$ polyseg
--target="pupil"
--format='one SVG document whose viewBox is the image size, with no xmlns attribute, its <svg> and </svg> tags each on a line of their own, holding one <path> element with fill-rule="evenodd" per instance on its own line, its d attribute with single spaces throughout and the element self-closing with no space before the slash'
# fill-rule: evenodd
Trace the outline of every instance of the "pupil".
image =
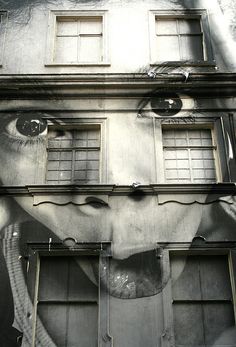
<svg viewBox="0 0 236 347">
<path fill-rule="evenodd" d="M 181 100 L 179 96 L 177 94 L 171 93 L 159 94 L 157 93 L 151 97 L 151 105 L 153 112 L 159 115 L 160 116 L 172 116 L 176 114 L 181 110 L 183 105 Z"/>
<path fill-rule="evenodd" d="M 42 133 L 46 128 L 46 122 L 39 116 L 29 115 L 25 115 L 19 117 L 16 123 L 16 127 L 18 131 L 22 134 L 26 136 L 36 136 Z"/>
</svg>

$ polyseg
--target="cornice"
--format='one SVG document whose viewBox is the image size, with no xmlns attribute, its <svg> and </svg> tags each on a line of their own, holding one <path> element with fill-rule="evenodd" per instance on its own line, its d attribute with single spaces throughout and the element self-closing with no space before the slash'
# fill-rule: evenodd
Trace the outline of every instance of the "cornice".
<svg viewBox="0 0 236 347">
<path fill-rule="evenodd" d="M 92 195 L 115 195 L 126 196 L 138 189 L 143 191 L 147 195 L 159 195 L 166 194 L 191 195 L 195 194 L 216 195 L 236 195 L 236 185 L 232 183 L 221 183 L 217 184 L 186 184 L 184 185 L 180 184 L 176 185 L 172 184 L 160 184 L 140 185 L 139 187 L 135 188 L 129 185 L 107 185 L 103 184 L 97 185 L 38 185 L 16 186 L 0 186 L 0 195 L 5 196 L 13 196 L 26 195 L 30 196 L 39 195 L 69 195 Z"/>
<path fill-rule="evenodd" d="M 146 73 L 112 74 L 52 74 L 48 75 L 44 74 L 26 75 L 0 75 L 0 95 L 5 97 L 14 98 L 28 97 L 32 96 L 37 97 L 43 97 L 47 96 L 47 98 L 58 96 L 71 97 L 79 95 L 94 95 L 109 96 L 109 93 L 115 95 L 120 94 L 129 96 L 133 94 L 138 95 L 142 94 L 146 91 L 161 88 L 170 88 L 181 90 L 191 90 L 198 93 L 214 93 L 220 95 L 236 95 L 236 73 L 190 73 L 187 78 L 182 72 L 178 73 L 163 73 L 157 74 L 155 78 L 149 77 Z"/>
</svg>

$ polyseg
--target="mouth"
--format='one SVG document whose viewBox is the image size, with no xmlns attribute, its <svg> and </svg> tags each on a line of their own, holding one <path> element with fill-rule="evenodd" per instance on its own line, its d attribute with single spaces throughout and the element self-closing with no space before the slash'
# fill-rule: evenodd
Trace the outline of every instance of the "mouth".
<svg viewBox="0 0 236 347">
<path fill-rule="evenodd" d="M 110 259 L 110 265 L 108 285 L 108 290 L 110 295 L 121 299 L 133 299 L 155 295 L 161 292 L 166 283 L 164 283 L 163 278 L 162 264 L 160 256 L 155 250 L 152 251 L 144 252 L 133 255 L 126 259 L 119 260 L 115 259 Z M 107 285 L 103 281 L 101 285 Z"/>
</svg>

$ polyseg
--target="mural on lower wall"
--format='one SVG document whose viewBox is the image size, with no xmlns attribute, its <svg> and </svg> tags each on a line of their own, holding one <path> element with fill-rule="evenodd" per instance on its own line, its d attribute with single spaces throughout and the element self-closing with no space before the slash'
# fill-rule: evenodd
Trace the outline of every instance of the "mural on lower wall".
<svg viewBox="0 0 236 347">
<path fill-rule="evenodd" d="M 49 308 L 48 299 L 53 306 L 61 300 L 65 303 L 64 292 L 67 291 L 67 298 L 71 304 L 75 299 L 74 292 L 79 282 L 83 283 L 90 296 L 88 301 L 96 302 L 96 288 L 99 282 L 98 267 L 89 258 L 84 262 L 80 260 L 67 264 L 65 271 L 62 266 L 58 269 L 55 264 L 45 264 L 45 272 L 39 280 L 47 287 L 39 287 L 37 301 L 31 294 L 30 288 L 27 289 L 27 278 L 32 262 L 24 258 L 27 242 L 48 243 L 50 252 L 50 245 L 68 238 L 74 238 L 79 242 L 99 242 L 110 241 L 112 245 L 112 258 L 110 259 L 109 274 L 107 285 L 113 310 L 119 300 L 123 309 L 122 315 L 129 315 L 129 302 L 133 300 L 137 306 L 144 309 L 148 303 L 157 301 L 170 280 L 170 272 L 164 270 L 159 243 L 186 242 L 190 244 L 196 236 L 215 242 L 235 241 L 236 198 L 232 196 L 195 194 L 189 201 L 189 194 L 172 195 L 165 198 L 158 197 L 153 193 L 148 195 L 142 187 L 134 187 L 126 194 L 101 194 L 93 196 L 84 194 L 51 194 L 35 197 L 16 194 L 14 198 L 3 194 L 1 198 L 1 241 L 2 245 L 1 262 L 1 280 L 0 291 L 1 321 L 0 336 L 1 346 L 8 347 L 22 345 L 26 347 L 32 344 L 32 325 L 35 317 L 27 315 L 26 307 L 40 301 L 42 304 L 38 312 L 35 342 L 35 346 L 73 346 L 73 338 L 82 337 L 82 332 L 73 331 L 69 334 L 71 341 L 67 340 L 68 331 L 62 329 L 55 317 L 56 327 L 52 324 L 52 310 L 62 316 L 63 309 Z M 16 120 L 8 115 L 2 118 L 0 159 L 2 164 L 1 177 L 3 185 L 10 185 L 13 176 L 15 185 L 23 184 L 35 169 L 36 146 L 45 146 L 45 124 L 38 114 L 30 121 L 29 115 L 21 112 Z M 216 331 L 212 334 L 209 345 L 213 346 L 221 340 L 222 344 L 229 340 L 234 341 L 235 335 L 234 322 L 232 316 L 232 307 L 229 307 L 230 317 L 222 327 Z M 184 257 L 179 263 L 175 281 L 185 276 L 186 260 Z M 83 315 L 88 317 L 89 323 L 95 311 L 90 307 Z M 135 317 L 130 335 L 137 330 L 136 321 L 140 321 L 141 317 Z M 117 334 L 116 322 L 110 322 L 113 328 L 110 332 L 111 335 Z M 74 313 L 66 314 L 67 319 L 72 319 Z M 64 278 L 68 283 L 65 288 L 61 283 Z M 163 309 L 162 304 L 158 304 L 159 314 Z M 91 341 L 84 338 L 86 347 Z M 154 338 L 151 345 L 156 346 L 157 342 Z M 73 285 L 71 278 L 76 278 Z M 65 331 L 60 334 L 57 329 Z M 31 325 L 26 325 L 30 319 Z M 80 318 L 75 314 L 76 320 Z"/>
</svg>

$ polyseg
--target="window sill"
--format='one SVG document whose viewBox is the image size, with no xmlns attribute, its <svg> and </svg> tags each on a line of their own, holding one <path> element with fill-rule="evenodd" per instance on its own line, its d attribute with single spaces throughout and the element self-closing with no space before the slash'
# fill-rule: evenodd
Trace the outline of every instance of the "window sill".
<svg viewBox="0 0 236 347">
<path fill-rule="evenodd" d="M 205 67 L 216 67 L 216 62 L 211 60 L 207 61 L 162 61 L 152 62 L 151 61 L 150 66 L 182 66 L 180 67 L 188 66 Z"/>
<path fill-rule="evenodd" d="M 101 66 L 110 66 L 111 64 L 109 62 L 87 63 L 86 62 L 82 63 L 75 63 L 71 62 L 73 63 L 45 63 L 44 67 L 74 67 L 79 66 L 77 67 L 92 66 L 98 67 Z"/>
</svg>

